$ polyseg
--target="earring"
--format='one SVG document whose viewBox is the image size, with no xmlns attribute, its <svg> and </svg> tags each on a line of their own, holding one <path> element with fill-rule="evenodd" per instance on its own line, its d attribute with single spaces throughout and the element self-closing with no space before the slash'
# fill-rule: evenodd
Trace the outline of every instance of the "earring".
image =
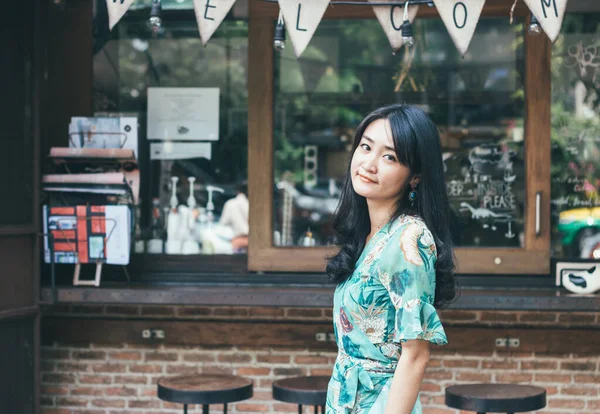
<svg viewBox="0 0 600 414">
<path fill-rule="evenodd" d="M 417 198 L 417 195 L 416 186 L 411 186 L 411 190 L 408 195 L 409 202 L 411 203 L 411 206 L 414 206 L 414 204 Z"/>
</svg>

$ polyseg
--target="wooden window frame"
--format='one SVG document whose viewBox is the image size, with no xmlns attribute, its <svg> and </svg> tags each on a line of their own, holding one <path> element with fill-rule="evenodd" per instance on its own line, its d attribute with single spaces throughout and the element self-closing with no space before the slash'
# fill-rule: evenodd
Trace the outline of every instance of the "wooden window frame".
<svg viewBox="0 0 600 414">
<path fill-rule="evenodd" d="M 256 0 L 250 2 L 248 67 L 248 103 L 249 107 L 248 144 L 248 165 L 252 166 L 248 175 L 250 220 L 248 266 L 249 271 L 324 272 L 327 257 L 335 253 L 336 249 L 331 247 L 274 247 L 273 242 L 273 153 L 274 63 L 273 40 L 274 22 L 278 14 L 278 5 Z M 532 36 L 525 34 L 525 173 L 526 178 L 525 227 L 524 248 L 456 248 L 457 272 L 463 274 L 548 274 L 550 270 L 550 160 L 551 44 L 546 35 Z M 349 6 L 329 7 L 323 19 L 375 18 L 371 7 Z M 513 0 L 493 0 L 486 3 L 482 16 L 504 16 L 508 18 Z M 436 8 L 421 7 L 418 17 L 437 17 Z M 524 4 L 519 3 L 514 16 L 525 17 L 530 13 Z M 536 235 L 536 194 L 541 196 L 538 213 L 539 231 Z"/>
</svg>

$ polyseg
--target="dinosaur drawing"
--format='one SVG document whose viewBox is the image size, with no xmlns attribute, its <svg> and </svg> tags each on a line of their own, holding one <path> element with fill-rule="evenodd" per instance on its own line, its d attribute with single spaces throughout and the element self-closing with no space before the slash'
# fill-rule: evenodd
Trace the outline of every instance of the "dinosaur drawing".
<svg viewBox="0 0 600 414">
<path fill-rule="evenodd" d="M 510 220 L 513 218 L 508 214 L 496 213 L 488 209 L 482 208 L 475 208 L 466 202 L 461 202 L 460 207 L 468 209 L 471 213 L 472 218 L 477 220 L 482 219 L 491 219 L 500 221 L 505 220 Z"/>
</svg>

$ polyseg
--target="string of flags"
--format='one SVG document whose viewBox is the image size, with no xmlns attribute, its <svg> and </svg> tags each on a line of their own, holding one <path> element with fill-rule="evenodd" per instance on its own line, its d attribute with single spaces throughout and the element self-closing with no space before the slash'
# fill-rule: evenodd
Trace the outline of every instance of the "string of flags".
<svg viewBox="0 0 600 414">
<path fill-rule="evenodd" d="M 467 52 L 486 0 L 434 0 L 430 1 L 416 0 L 395 4 L 387 0 L 370 0 L 366 2 L 357 0 L 356 5 L 367 5 L 371 6 L 390 43 L 392 50 L 395 52 L 405 45 L 410 47 L 415 42 L 412 33 L 412 24 L 417 16 L 419 5 L 425 3 L 435 6 L 457 49 L 463 57 Z M 280 8 L 280 16 L 276 25 L 274 46 L 278 49 L 284 48 L 286 31 L 290 39 L 297 58 L 301 56 L 311 40 L 329 4 L 335 4 L 335 0 L 277 0 Z M 556 40 L 560 32 L 568 0 L 523 0 L 532 13 L 530 33 L 539 33 L 543 30 L 552 42 Z M 229 12 L 236 0 L 193 0 L 195 13 L 200 35 L 203 45 L 207 43 Z M 127 11 L 135 0 L 106 0 L 108 11 L 110 30 L 114 27 Z M 160 12 L 160 0 L 153 0 L 149 22 L 152 28 L 161 28 Z"/>
</svg>

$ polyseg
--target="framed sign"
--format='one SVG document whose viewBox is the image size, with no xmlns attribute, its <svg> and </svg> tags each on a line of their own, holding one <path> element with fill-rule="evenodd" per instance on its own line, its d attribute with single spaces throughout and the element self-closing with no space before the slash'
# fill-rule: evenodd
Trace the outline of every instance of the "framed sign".
<svg viewBox="0 0 600 414">
<path fill-rule="evenodd" d="M 555 263 L 555 282 L 556 286 L 561 286 L 574 293 L 583 294 L 590 294 L 600 290 L 600 260 L 580 259 L 569 259 L 569 261 L 563 261 L 557 260 Z"/>
<path fill-rule="evenodd" d="M 219 137 L 219 88 L 176 88 L 150 87 L 148 93 L 147 138 L 153 140 L 198 141 L 217 141 Z"/>
</svg>

